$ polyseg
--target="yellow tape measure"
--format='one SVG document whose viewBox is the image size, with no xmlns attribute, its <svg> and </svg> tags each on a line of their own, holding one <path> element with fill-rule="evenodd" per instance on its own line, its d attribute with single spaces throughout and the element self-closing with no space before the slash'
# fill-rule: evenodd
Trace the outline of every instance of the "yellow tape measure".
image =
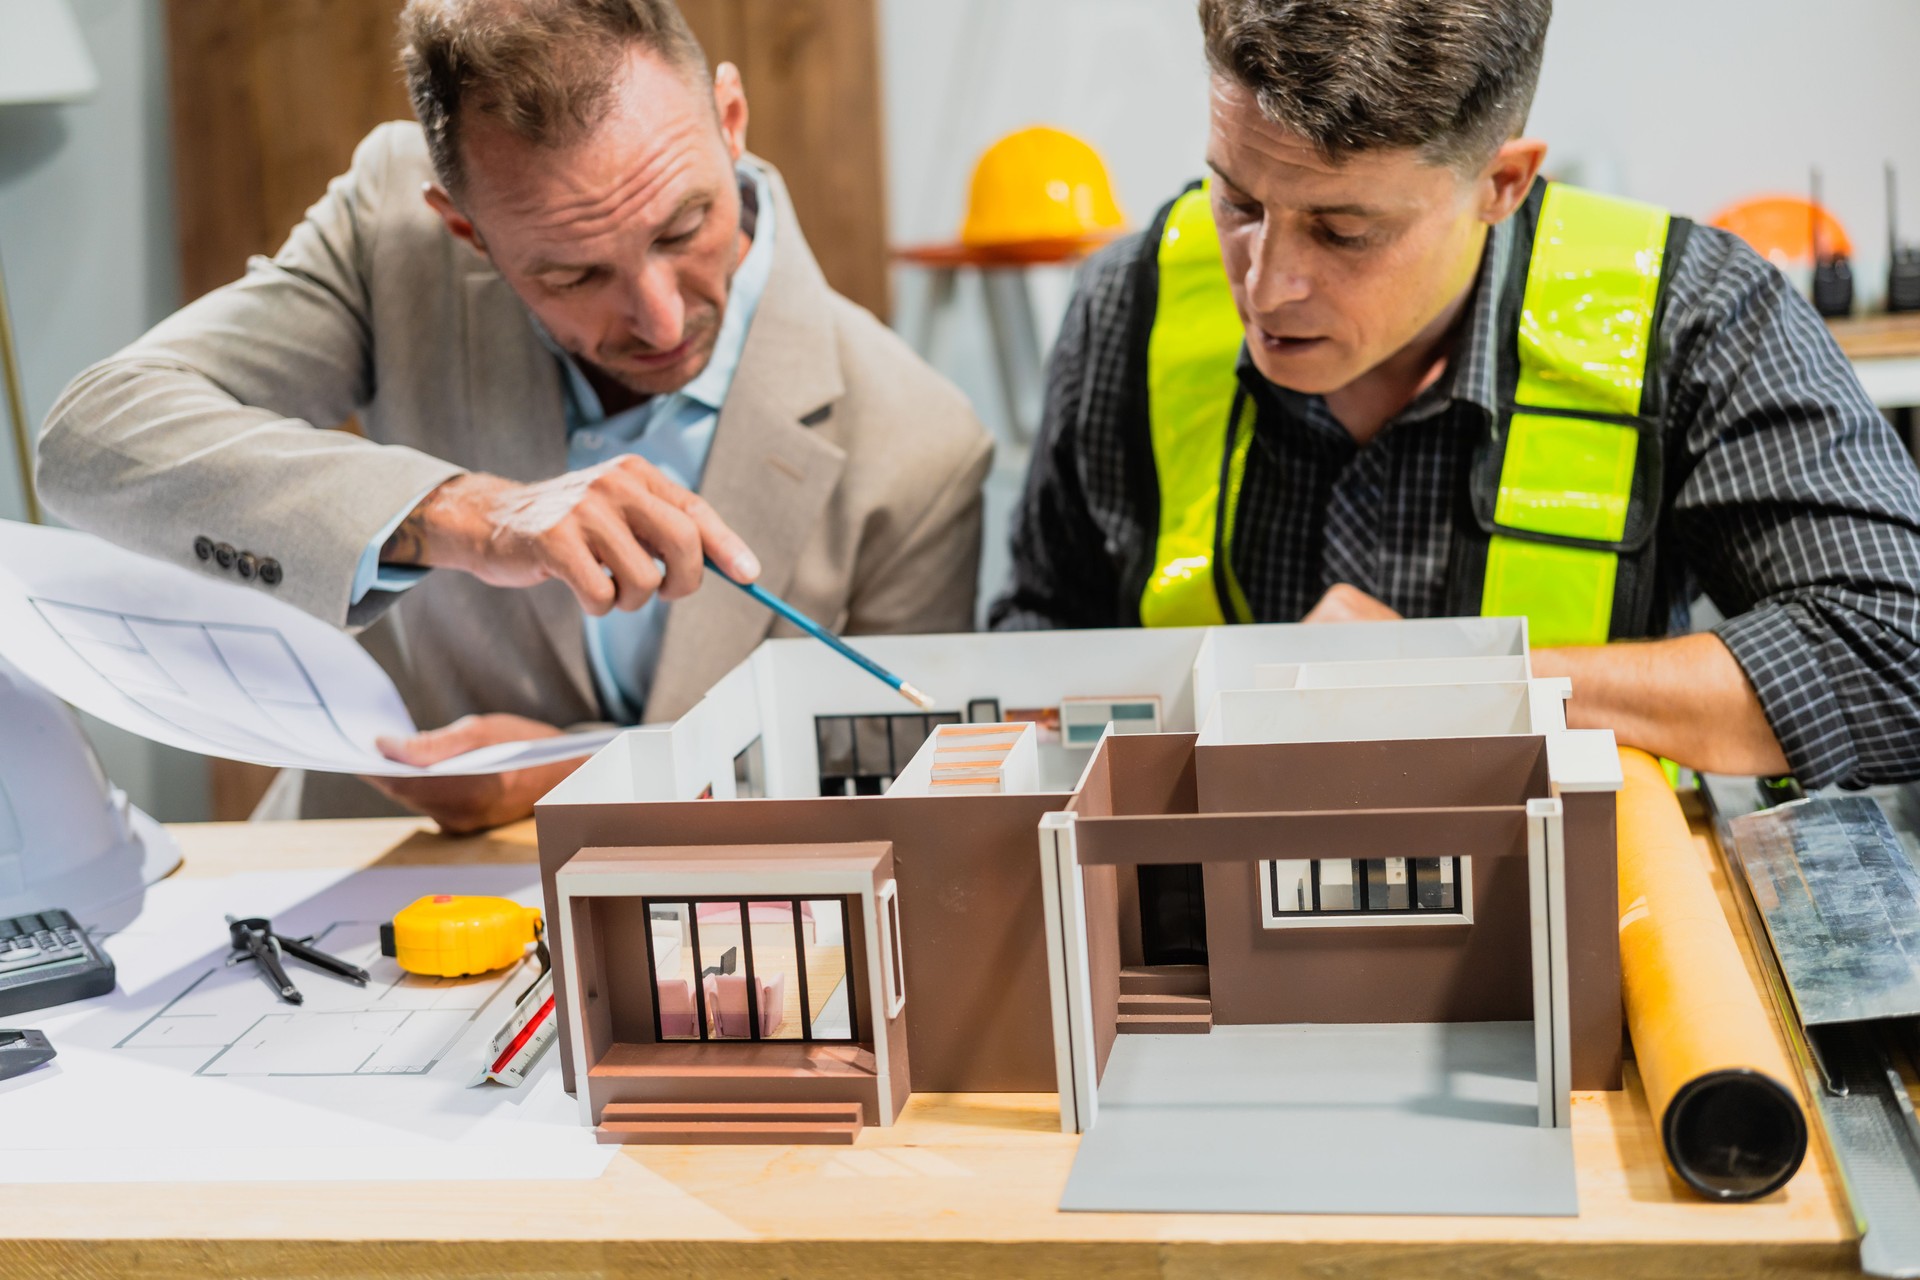
<svg viewBox="0 0 1920 1280">
<path fill-rule="evenodd" d="M 448 977 L 468 976 L 497 970 L 523 959 L 528 945 L 540 941 L 543 924 L 541 911 L 500 897 L 461 895 L 431 895 L 417 899 L 380 928 L 382 954 L 396 959 L 402 969 L 415 974 Z"/>
</svg>

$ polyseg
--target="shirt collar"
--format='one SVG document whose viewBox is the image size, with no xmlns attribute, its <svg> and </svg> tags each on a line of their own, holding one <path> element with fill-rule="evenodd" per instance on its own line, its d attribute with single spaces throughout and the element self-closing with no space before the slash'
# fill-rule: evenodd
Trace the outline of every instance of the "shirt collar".
<svg viewBox="0 0 1920 1280">
<path fill-rule="evenodd" d="M 742 198 L 741 227 L 752 239 L 729 285 L 728 302 L 713 353 L 704 370 L 685 386 L 643 402 L 637 409 L 648 409 L 678 395 L 717 412 L 721 408 L 740 363 L 751 322 L 771 274 L 775 234 L 775 209 L 765 172 L 744 159 L 735 167 Z M 605 422 L 604 406 L 578 362 L 554 340 L 532 311 L 527 312 L 537 337 L 559 360 L 575 426 Z"/>
</svg>

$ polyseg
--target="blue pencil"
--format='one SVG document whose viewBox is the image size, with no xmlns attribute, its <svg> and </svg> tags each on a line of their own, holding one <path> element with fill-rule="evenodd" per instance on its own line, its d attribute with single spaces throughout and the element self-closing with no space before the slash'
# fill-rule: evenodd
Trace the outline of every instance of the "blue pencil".
<svg viewBox="0 0 1920 1280">
<path fill-rule="evenodd" d="M 929 696 L 850 646 L 831 632 L 776 595 L 755 584 L 740 583 L 730 577 L 708 556 L 704 561 L 707 569 L 870 673 L 922 709 L 931 711 L 935 702 Z"/>
</svg>

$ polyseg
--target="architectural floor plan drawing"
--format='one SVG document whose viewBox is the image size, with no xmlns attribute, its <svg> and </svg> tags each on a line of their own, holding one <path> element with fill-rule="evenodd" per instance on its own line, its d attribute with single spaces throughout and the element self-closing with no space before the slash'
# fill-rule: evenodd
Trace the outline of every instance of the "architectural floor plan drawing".
<svg viewBox="0 0 1920 1280">
<path fill-rule="evenodd" d="M 58 1048 L 57 1071 L 0 1083 L 0 1094 L 31 1087 L 35 1105 L 12 1110 L 0 1182 L 444 1181 L 591 1178 L 604 1169 L 610 1152 L 579 1126 L 552 1051 L 535 1060 L 521 1087 L 476 1082 L 513 1001 L 536 978 L 537 961 L 472 981 L 402 978 L 393 961 L 377 955 L 377 923 L 419 897 L 447 891 L 538 901 L 536 872 L 524 864 L 281 870 L 174 876 L 146 890 L 138 914 L 96 934 L 117 965 L 119 984 L 113 994 L 37 1012 L 32 1020 Z M 300 1006 L 283 1003 L 247 962 L 229 968 L 228 914 L 265 917 L 286 938 L 315 937 L 320 949 L 367 967 L 374 980 L 363 988 L 291 959 L 285 969 L 304 998 Z M 271 1159 L 235 1161 L 233 1149 L 259 1134 L 271 1135 Z"/>
<path fill-rule="evenodd" d="M 273 627 L 183 621 L 139 616 L 33 598 L 34 609 L 90 668 L 155 717 L 237 751 L 259 753 L 291 738 L 319 754 L 361 752 L 342 730 L 287 637 Z"/>
<path fill-rule="evenodd" d="M 248 587 L 120 549 L 90 535 L 0 521 L 0 655 L 28 679 L 73 706 L 139 736 L 197 753 L 273 766 L 387 776 L 489 773 L 588 754 L 611 736 L 599 729 L 490 747 L 422 769 L 389 761 L 376 745 L 379 737 L 408 737 L 418 731 L 390 678 L 354 638 L 258 587 Z"/>
<path fill-rule="evenodd" d="M 455 980 L 408 974 L 379 952 L 377 923 L 339 922 L 319 931 L 314 940 L 317 947 L 368 970 L 373 979 L 364 987 L 290 963 L 289 972 L 305 999 L 299 1007 L 273 1000 L 251 964 L 210 967 L 114 1048 L 161 1055 L 201 1076 L 304 1076 L 425 1075 L 444 1059 L 503 990 L 521 991 L 537 974 L 527 963 L 499 973 Z"/>
</svg>

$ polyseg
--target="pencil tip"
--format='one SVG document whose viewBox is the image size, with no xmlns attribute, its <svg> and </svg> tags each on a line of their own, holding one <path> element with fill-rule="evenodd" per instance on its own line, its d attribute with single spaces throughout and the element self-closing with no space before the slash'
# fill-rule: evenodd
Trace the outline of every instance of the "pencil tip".
<svg viewBox="0 0 1920 1280">
<path fill-rule="evenodd" d="M 910 701 L 923 710 L 932 710 L 935 704 L 933 699 L 908 682 L 903 681 L 897 690 Z"/>
</svg>

